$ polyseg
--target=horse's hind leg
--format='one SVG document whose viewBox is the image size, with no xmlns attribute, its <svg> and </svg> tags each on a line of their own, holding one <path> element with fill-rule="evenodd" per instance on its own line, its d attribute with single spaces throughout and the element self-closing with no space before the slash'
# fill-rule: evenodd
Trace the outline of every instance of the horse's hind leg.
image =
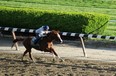
<svg viewBox="0 0 116 76">
<path fill-rule="evenodd" d="M 24 53 L 23 52 L 22 60 L 22 62 L 24 57 L 29 51 L 29 56 L 32 61 L 35 62 L 32 57 L 31 52 L 31 50 L 30 49 L 26 49 Z"/>
<path fill-rule="evenodd" d="M 11 49 L 14 47 L 15 43 L 13 43 L 11 47 Z"/>
<path fill-rule="evenodd" d="M 32 56 L 31 51 L 30 49 L 29 54 L 29 56 L 32 61 L 35 62 L 35 61 Z"/>
<path fill-rule="evenodd" d="M 23 58 L 28 52 L 27 48 L 23 54 L 22 59 L 23 62 Z"/>
</svg>

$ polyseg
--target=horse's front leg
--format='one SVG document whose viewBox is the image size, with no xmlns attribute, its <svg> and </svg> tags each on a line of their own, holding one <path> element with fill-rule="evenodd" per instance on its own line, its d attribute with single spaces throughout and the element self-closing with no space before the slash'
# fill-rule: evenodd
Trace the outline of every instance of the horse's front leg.
<svg viewBox="0 0 116 76">
<path fill-rule="evenodd" d="M 55 61 L 55 56 L 57 60 L 57 58 L 60 59 L 61 61 L 65 61 L 61 58 L 60 58 L 53 48 L 50 48 L 51 52 L 52 53 L 54 58 L 53 61 Z"/>
</svg>

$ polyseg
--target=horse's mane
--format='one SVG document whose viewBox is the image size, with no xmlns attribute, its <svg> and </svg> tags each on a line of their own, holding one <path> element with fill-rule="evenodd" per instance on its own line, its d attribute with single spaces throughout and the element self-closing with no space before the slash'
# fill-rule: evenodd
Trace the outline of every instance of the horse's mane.
<svg viewBox="0 0 116 76">
<path fill-rule="evenodd" d="M 59 30 L 54 30 L 50 31 L 47 35 L 48 35 L 52 33 L 56 34 L 60 32 Z"/>
<path fill-rule="evenodd" d="M 53 31 L 49 31 L 49 33 L 44 37 L 42 38 L 47 38 L 48 37 L 52 34 L 56 34 L 60 32 L 56 30 L 51 30 Z"/>
</svg>

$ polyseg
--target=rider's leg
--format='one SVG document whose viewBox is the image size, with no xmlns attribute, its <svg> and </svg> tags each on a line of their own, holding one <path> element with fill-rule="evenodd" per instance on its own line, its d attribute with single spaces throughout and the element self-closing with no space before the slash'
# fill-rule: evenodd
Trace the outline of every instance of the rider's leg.
<svg viewBox="0 0 116 76">
<path fill-rule="evenodd" d="M 36 37 L 36 40 L 35 38 L 34 44 L 37 44 L 38 42 L 41 38 L 42 37 Z"/>
</svg>

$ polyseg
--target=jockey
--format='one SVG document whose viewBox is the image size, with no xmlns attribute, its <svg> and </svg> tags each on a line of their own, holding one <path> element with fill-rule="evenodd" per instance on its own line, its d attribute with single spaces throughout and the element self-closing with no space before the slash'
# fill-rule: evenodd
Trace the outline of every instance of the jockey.
<svg viewBox="0 0 116 76">
<path fill-rule="evenodd" d="M 38 44 L 37 43 L 42 37 L 46 36 L 46 33 L 47 35 L 49 31 L 49 27 L 50 26 L 46 25 L 44 26 L 43 26 L 35 30 L 36 38 L 34 42 L 34 44 Z"/>
</svg>

